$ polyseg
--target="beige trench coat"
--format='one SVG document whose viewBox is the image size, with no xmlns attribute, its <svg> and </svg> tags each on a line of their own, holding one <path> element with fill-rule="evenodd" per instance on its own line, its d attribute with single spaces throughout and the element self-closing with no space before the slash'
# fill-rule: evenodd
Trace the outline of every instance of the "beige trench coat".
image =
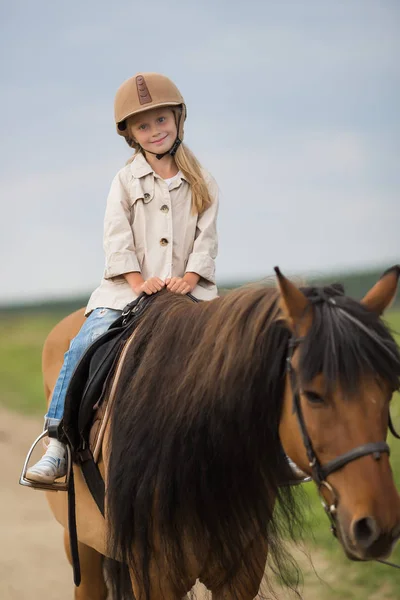
<svg viewBox="0 0 400 600">
<path fill-rule="evenodd" d="M 107 202 L 104 225 L 104 246 L 106 261 L 104 276 L 99 286 L 92 294 L 86 309 L 86 315 L 99 306 L 122 310 L 124 306 L 137 297 L 123 276 L 127 272 L 139 271 L 145 280 L 156 275 L 164 280 L 168 277 L 182 276 L 187 272 L 194 272 L 200 275 L 200 279 L 192 294 L 202 300 L 211 300 L 217 296 L 217 288 L 215 284 L 215 261 L 218 245 L 217 240 L 216 221 L 218 209 L 218 188 L 215 181 L 207 171 L 203 171 L 213 201 L 211 206 L 200 216 L 192 214 L 190 185 L 181 175 L 169 186 L 154 171 L 140 153 L 133 161 L 118 172 L 112 183 Z"/>
</svg>

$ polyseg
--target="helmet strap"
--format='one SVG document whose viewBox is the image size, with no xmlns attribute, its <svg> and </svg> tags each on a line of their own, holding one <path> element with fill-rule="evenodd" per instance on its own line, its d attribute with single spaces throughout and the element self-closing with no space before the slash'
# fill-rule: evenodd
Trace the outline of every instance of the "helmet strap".
<svg viewBox="0 0 400 600">
<path fill-rule="evenodd" d="M 156 154 L 156 158 L 159 160 L 168 154 L 174 157 L 178 149 L 178 148 L 182 142 L 179 138 L 178 136 L 170 150 L 162 154 Z"/>
<path fill-rule="evenodd" d="M 174 157 L 178 149 L 178 148 L 182 142 L 178 136 L 171 148 L 167 151 L 161 154 L 158 154 L 154 152 L 148 151 L 150 150 L 146 150 L 144 151 L 152 154 L 155 155 L 158 160 L 161 160 L 164 156 L 169 155 L 173 156 Z"/>
</svg>

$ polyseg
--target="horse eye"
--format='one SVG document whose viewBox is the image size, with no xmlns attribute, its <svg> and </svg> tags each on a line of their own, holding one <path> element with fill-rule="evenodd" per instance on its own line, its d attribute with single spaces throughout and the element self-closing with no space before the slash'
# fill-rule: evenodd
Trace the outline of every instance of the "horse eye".
<svg viewBox="0 0 400 600">
<path fill-rule="evenodd" d="M 324 403 L 324 401 L 322 397 L 315 392 L 311 391 L 304 391 L 304 394 L 309 402 L 313 404 L 320 404 Z"/>
</svg>

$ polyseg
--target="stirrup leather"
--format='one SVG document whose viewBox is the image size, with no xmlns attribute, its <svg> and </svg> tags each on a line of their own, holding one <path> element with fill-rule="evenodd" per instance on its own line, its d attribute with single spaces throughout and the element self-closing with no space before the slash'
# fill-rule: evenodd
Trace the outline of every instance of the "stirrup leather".
<svg viewBox="0 0 400 600">
<path fill-rule="evenodd" d="M 29 480 L 26 476 L 30 459 L 36 446 L 44 437 L 48 436 L 48 430 L 46 429 L 41 433 L 33 443 L 27 455 L 18 484 L 36 489 L 39 489 L 49 491 L 67 491 L 69 485 L 70 475 L 72 467 L 72 459 L 70 447 L 66 445 L 66 453 L 67 469 L 64 481 L 55 482 L 47 484 Z"/>
</svg>

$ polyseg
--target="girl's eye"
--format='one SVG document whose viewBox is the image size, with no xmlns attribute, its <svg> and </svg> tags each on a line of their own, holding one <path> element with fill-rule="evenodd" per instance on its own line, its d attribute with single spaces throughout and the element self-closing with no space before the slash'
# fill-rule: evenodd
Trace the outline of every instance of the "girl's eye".
<svg viewBox="0 0 400 600">
<path fill-rule="evenodd" d="M 165 117 L 159 117 L 158 120 L 160 123 L 164 122 L 165 121 Z"/>
<path fill-rule="evenodd" d="M 146 124 L 142 124 L 137 128 L 140 130 L 145 130 L 147 126 Z"/>
<path fill-rule="evenodd" d="M 304 394 L 309 402 L 312 404 L 322 404 L 324 403 L 324 399 L 318 394 L 316 392 L 310 391 L 304 391 Z"/>
</svg>

